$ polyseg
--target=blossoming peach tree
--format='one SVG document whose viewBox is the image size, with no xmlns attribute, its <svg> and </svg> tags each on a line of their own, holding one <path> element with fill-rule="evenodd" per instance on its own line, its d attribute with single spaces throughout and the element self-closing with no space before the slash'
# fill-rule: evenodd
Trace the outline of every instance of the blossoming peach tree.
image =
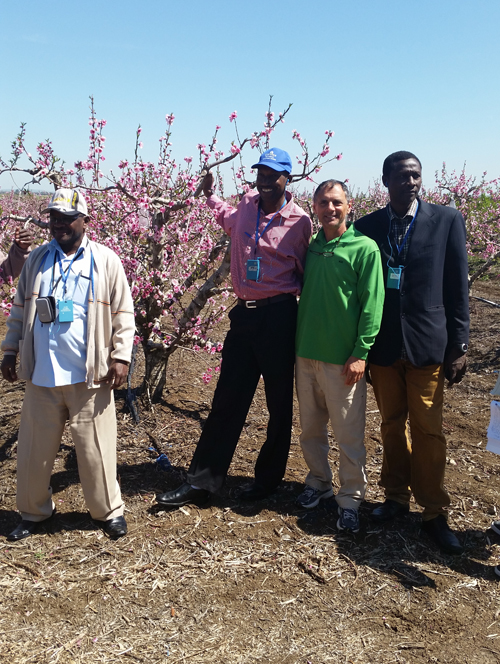
<svg viewBox="0 0 500 664">
<path fill-rule="evenodd" d="M 229 121 L 234 127 L 235 137 L 225 152 L 218 148 L 219 125 L 207 144 L 199 143 L 197 160 L 187 157 L 178 162 L 173 155 L 171 138 L 174 114 L 165 115 L 166 129 L 159 141 L 159 155 L 155 163 L 141 159 L 141 126 L 137 130 L 133 158 L 120 160 L 117 173 L 104 170 L 106 139 L 104 135 L 106 120 L 98 120 L 91 97 L 90 116 L 90 147 L 88 156 L 68 167 L 55 154 L 50 140 L 39 143 L 33 156 L 27 149 L 24 123 L 13 144 L 10 162 L 0 160 L 0 174 L 7 171 L 27 174 L 31 177 L 27 185 L 48 182 L 54 189 L 63 186 L 78 186 L 87 198 L 91 222 L 87 231 L 90 238 L 107 245 L 120 256 L 130 283 L 135 306 L 136 328 L 135 344 L 143 348 L 145 360 L 145 372 L 141 391 L 146 404 L 150 405 L 161 398 L 166 381 L 167 364 L 171 355 L 180 347 L 215 354 L 221 350 L 221 344 L 211 341 L 211 331 L 222 318 L 232 299 L 232 290 L 228 279 L 230 264 L 230 239 L 214 221 L 213 214 L 200 196 L 203 178 L 208 171 L 215 171 L 219 194 L 224 194 L 220 166 L 230 163 L 238 195 L 246 192 L 254 185 L 247 164 L 258 160 L 258 154 L 269 147 L 271 137 L 290 111 L 291 105 L 276 116 L 268 105 L 263 128 L 242 139 L 239 134 L 236 111 L 230 114 Z M 5 246 L 13 230 L 4 223 L 8 219 L 24 224 L 30 222 L 46 228 L 38 213 L 46 201 L 31 195 L 10 194 L 2 198 L 0 241 Z M 301 148 L 297 160 L 298 172 L 292 174 L 292 181 L 310 180 L 326 162 L 341 156 L 329 157 L 332 131 L 327 131 L 321 149 L 311 157 L 306 140 L 295 130 L 292 135 Z M 13 286 L 9 284 L 1 305 L 7 313 L 11 305 Z M 212 369 L 207 369 L 202 378 L 207 382 L 211 379 Z"/>
<path fill-rule="evenodd" d="M 469 288 L 475 280 L 484 275 L 500 258 L 500 178 L 487 180 L 485 171 L 479 179 L 466 174 L 465 164 L 461 172 L 453 171 L 449 174 L 444 162 L 441 171 L 436 173 L 436 181 L 433 189 L 425 192 L 426 198 L 431 203 L 450 205 L 460 210 L 465 220 L 467 231 L 467 245 L 469 256 Z"/>
</svg>

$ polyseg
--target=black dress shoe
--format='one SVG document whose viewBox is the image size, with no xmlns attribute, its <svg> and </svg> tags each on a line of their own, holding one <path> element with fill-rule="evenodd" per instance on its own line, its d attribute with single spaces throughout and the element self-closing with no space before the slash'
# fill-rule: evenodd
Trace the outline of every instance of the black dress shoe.
<svg viewBox="0 0 500 664">
<path fill-rule="evenodd" d="M 193 504 L 197 506 L 202 506 L 209 500 L 211 493 L 204 489 L 196 489 L 187 483 L 183 483 L 178 489 L 161 494 L 157 494 L 156 499 L 160 505 L 170 507 L 179 507 L 188 504 Z"/>
<path fill-rule="evenodd" d="M 255 501 L 263 499 L 267 497 L 275 491 L 275 489 L 269 489 L 257 483 L 254 483 L 243 489 L 238 493 L 238 498 L 245 501 Z"/>
<path fill-rule="evenodd" d="M 422 522 L 422 530 L 437 544 L 441 551 L 453 555 L 458 555 L 462 554 L 464 550 L 456 536 L 449 527 L 445 517 L 442 515 L 437 516 L 437 517 L 427 521 Z"/>
<path fill-rule="evenodd" d="M 56 508 L 54 508 L 52 513 L 50 517 L 41 521 L 22 520 L 18 526 L 6 537 L 7 541 L 18 541 L 28 537 L 36 532 L 39 526 L 44 523 L 50 519 L 54 516 L 56 512 Z"/>
<path fill-rule="evenodd" d="M 40 522 L 31 521 L 23 519 L 20 523 L 7 537 L 7 541 L 18 541 L 28 537 L 37 531 Z"/>
<path fill-rule="evenodd" d="M 121 516 L 104 521 L 105 522 L 101 521 L 100 524 L 104 532 L 111 538 L 115 539 L 123 536 L 127 534 L 127 524 L 125 518 L 122 516 Z"/>
<path fill-rule="evenodd" d="M 399 516 L 407 515 L 409 511 L 409 504 L 403 504 L 387 498 L 381 505 L 373 510 L 370 516 L 372 520 L 380 523 L 389 521 Z"/>
</svg>

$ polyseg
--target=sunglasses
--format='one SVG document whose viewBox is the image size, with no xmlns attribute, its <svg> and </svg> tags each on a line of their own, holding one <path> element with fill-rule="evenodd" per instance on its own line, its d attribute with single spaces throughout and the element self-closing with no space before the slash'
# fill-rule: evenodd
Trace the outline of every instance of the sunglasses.
<svg viewBox="0 0 500 664">
<path fill-rule="evenodd" d="M 52 211 L 49 215 L 50 222 L 55 223 L 65 223 L 70 224 L 83 214 L 79 213 L 72 215 L 68 215 L 60 214 L 56 216 Z"/>
</svg>

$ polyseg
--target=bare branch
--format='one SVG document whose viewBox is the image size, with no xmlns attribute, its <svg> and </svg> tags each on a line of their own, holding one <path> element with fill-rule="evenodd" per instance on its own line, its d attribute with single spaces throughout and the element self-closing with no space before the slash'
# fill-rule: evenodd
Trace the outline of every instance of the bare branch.
<svg viewBox="0 0 500 664">
<path fill-rule="evenodd" d="M 229 242 L 227 247 L 221 264 L 218 269 L 214 272 L 200 288 L 196 296 L 185 310 L 184 315 L 179 322 L 179 333 L 178 337 L 186 330 L 186 324 L 198 315 L 205 305 L 208 298 L 212 296 L 214 290 L 222 284 L 229 274 L 230 268 L 230 264 L 231 242 Z"/>
<path fill-rule="evenodd" d="M 26 217 L 22 217 L 18 215 L 8 215 L 1 218 L 0 221 L 9 220 L 24 222 L 26 225 L 30 223 L 35 225 L 43 229 L 47 229 L 49 226 L 48 222 L 45 222 L 39 219 L 35 218 L 31 216 Z"/>
</svg>

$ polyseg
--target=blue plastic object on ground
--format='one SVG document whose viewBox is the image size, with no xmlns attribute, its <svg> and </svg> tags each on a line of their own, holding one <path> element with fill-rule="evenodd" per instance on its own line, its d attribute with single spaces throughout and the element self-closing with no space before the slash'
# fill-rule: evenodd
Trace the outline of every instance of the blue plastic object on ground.
<svg viewBox="0 0 500 664">
<path fill-rule="evenodd" d="M 171 470 L 172 466 L 166 454 L 162 453 L 158 457 L 155 462 L 160 470 L 167 471 Z"/>
</svg>

